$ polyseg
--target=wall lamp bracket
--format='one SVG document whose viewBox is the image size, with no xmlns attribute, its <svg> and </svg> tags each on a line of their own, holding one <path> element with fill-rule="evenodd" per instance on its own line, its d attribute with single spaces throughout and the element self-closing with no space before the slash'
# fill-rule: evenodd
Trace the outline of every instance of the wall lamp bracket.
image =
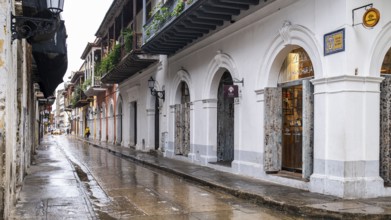
<svg viewBox="0 0 391 220">
<path fill-rule="evenodd" d="M 12 40 L 26 38 L 26 39 L 34 37 L 34 41 L 43 41 L 47 40 L 52 39 L 55 34 L 60 26 L 60 22 L 59 18 L 56 14 L 51 18 L 26 17 L 24 16 L 16 16 L 11 13 L 11 26 Z"/>
<path fill-rule="evenodd" d="M 164 90 L 160 91 L 156 90 L 155 87 L 155 81 L 151 76 L 150 79 L 148 81 L 148 87 L 150 88 L 151 94 L 152 96 L 156 96 L 158 98 L 163 100 L 164 102 L 165 98 L 165 92 Z"/>
</svg>

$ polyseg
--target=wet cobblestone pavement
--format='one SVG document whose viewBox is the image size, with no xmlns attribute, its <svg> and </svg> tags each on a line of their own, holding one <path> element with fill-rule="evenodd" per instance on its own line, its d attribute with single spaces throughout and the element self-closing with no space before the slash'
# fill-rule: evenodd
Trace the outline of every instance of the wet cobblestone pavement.
<svg viewBox="0 0 391 220">
<path fill-rule="evenodd" d="M 32 166 L 23 187 L 12 219 L 127 219 L 144 220 L 167 219 L 171 220 L 182 219 L 267 219 L 299 219 L 288 216 L 284 213 L 261 207 L 253 203 L 235 197 L 225 193 L 216 191 L 208 187 L 188 182 L 176 176 L 143 167 L 125 159 L 114 155 L 106 151 L 81 142 L 76 139 L 63 136 L 50 136 L 45 139 L 36 156 L 36 165 Z"/>
<path fill-rule="evenodd" d="M 209 219 L 214 220 L 225 219 L 371 219 L 391 219 L 391 198 L 386 197 L 382 198 L 351 200 L 346 200 L 331 196 L 323 195 L 215 170 L 211 168 L 141 152 L 132 149 L 66 136 L 49 136 L 45 139 L 36 156 L 36 165 L 32 166 L 22 188 L 12 219 L 150 219 Z"/>
<path fill-rule="evenodd" d="M 70 162 L 65 156 L 63 151 L 55 144 L 54 140 L 49 138 L 44 140 L 37 150 L 37 155 L 34 156 L 34 164 L 30 168 L 28 174 L 25 178 L 21 192 L 19 194 L 17 203 L 11 219 L 88 219 L 94 219 L 95 216 L 91 206 L 85 195 L 84 190 Z"/>
</svg>

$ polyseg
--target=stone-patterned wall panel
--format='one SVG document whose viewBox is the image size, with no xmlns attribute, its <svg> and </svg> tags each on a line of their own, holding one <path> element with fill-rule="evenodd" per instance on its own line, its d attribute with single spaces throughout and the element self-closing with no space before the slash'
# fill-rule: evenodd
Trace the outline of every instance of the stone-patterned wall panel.
<svg viewBox="0 0 391 220">
<path fill-rule="evenodd" d="M 181 126 L 182 128 L 181 121 L 181 105 L 179 104 L 177 105 L 175 105 L 175 145 L 174 150 L 175 154 L 181 154 L 182 152 L 182 134 L 181 136 L 182 131 Z"/>
<path fill-rule="evenodd" d="M 302 124 L 303 122 L 302 129 L 302 134 L 303 141 L 302 139 L 303 149 L 303 178 L 309 179 L 313 171 L 313 157 L 314 147 L 313 143 L 314 133 L 314 99 L 313 95 L 314 91 L 314 88 L 312 84 L 309 80 L 303 80 L 303 110 L 302 115 L 303 113 Z"/>
<path fill-rule="evenodd" d="M 190 151 L 190 103 L 186 103 L 182 105 L 184 109 L 183 111 L 184 117 L 184 122 L 183 140 L 184 150 L 184 154 L 186 157 L 189 153 Z"/>
<path fill-rule="evenodd" d="M 380 84 L 381 89 L 380 112 L 380 175 L 384 180 L 387 185 L 391 184 L 390 173 L 390 155 L 391 133 L 391 127 L 390 129 L 391 123 L 391 76 L 385 76 L 384 81 Z"/>
<path fill-rule="evenodd" d="M 265 133 L 264 137 L 264 149 L 265 147 L 264 156 L 264 168 L 265 172 L 278 172 L 281 168 L 282 139 L 282 88 L 265 88 L 264 97 L 264 129 Z"/>
</svg>

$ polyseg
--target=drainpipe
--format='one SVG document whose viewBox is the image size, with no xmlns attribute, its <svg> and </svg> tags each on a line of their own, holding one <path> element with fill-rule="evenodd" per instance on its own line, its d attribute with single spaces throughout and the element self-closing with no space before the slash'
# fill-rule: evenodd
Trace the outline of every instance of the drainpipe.
<svg viewBox="0 0 391 220">
<path fill-rule="evenodd" d="M 146 0 L 143 0 L 143 17 L 142 26 L 143 28 L 146 24 L 146 12 L 147 14 L 146 7 Z M 143 40 L 143 44 L 145 42 L 144 33 L 142 36 Z M 142 30 L 142 34 L 144 31 L 145 30 Z"/>
<path fill-rule="evenodd" d="M 161 147 L 161 151 L 163 152 L 167 149 L 168 129 L 168 123 L 167 112 L 169 100 L 169 91 L 167 91 L 168 86 L 167 88 L 168 70 L 169 66 L 168 65 L 168 59 L 167 55 L 160 55 L 161 68 L 161 79 L 160 81 L 162 84 L 161 90 L 165 90 L 165 100 L 162 106 L 161 113 L 162 111 L 161 118 L 161 141 L 160 145 Z"/>
<path fill-rule="evenodd" d="M 133 39 L 133 48 L 132 48 L 133 50 L 137 49 L 137 20 L 137 1 L 133 1 L 133 36 L 134 34 Z"/>
</svg>

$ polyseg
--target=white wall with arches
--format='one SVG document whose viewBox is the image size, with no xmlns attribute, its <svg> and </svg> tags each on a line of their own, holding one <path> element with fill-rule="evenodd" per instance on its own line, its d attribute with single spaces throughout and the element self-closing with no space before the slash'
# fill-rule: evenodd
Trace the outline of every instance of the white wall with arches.
<svg viewBox="0 0 391 220">
<path fill-rule="evenodd" d="M 131 110 L 130 103 L 137 102 L 137 149 L 144 150 L 153 149 L 154 137 L 154 99 L 146 84 L 151 75 L 157 82 L 156 89 L 166 91 L 165 101 L 160 100 L 159 117 L 160 132 L 167 132 L 168 137 L 167 148 L 159 148 L 165 156 L 211 167 L 225 171 L 245 175 L 311 191 L 348 198 L 365 198 L 391 194 L 390 189 L 385 189 L 378 174 L 379 154 L 379 85 L 382 80 L 379 73 L 384 56 L 391 46 L 391 14 L 383 13 L 391 9 L 391 2 L 385 1 L 377 2 L 373 5 L 382 12 L 382 18 L 378 25 L 372 29 L 366 29 L 361 26 L 352 26 L 351 14 L 353 9 L 372 2 L 365 0 L 357 1 L 288 0 L 276 1 L 221 29 L 173 55 L 165 59 L 123 82 L 119 87 L 123 100 L 123 130 L 131 130 Z M 314 75 L 311 81 L 314 86 L 314 110 L 313 173 L 309 181 L 299 180 L 266 173 L 264 169 L 265 137 L 264 121 L 265 97 L 265 88 L 278 86 L 279 74 L 284 61 L 290 51 L 301 47 L 308 54 L 314 69 Z M 222 74 L 228 71 L 239 89 L 239 96 L 234 103 L 234 159 L 229 167 L 216 164 L 217 132 L 217 91 Z M 178 89 L 182 82 L 186 82 L 189 88 L 191 106 L 190 113 L 190 153 L 187 157 L 175 155 L 173 148 L 175 140 L 175 117 L 173 105 L 178 104 Z M 345 51 L 336 54 L 325 56 L 323 52 L 323 35 L 340 29 L 345 29 Z M 123 132 L 123 146 L 129 146 L 135 138 L 129 133 Z M 367 172 L 357 172 L 353 170 L 364 170 Z"/>
</svg>

